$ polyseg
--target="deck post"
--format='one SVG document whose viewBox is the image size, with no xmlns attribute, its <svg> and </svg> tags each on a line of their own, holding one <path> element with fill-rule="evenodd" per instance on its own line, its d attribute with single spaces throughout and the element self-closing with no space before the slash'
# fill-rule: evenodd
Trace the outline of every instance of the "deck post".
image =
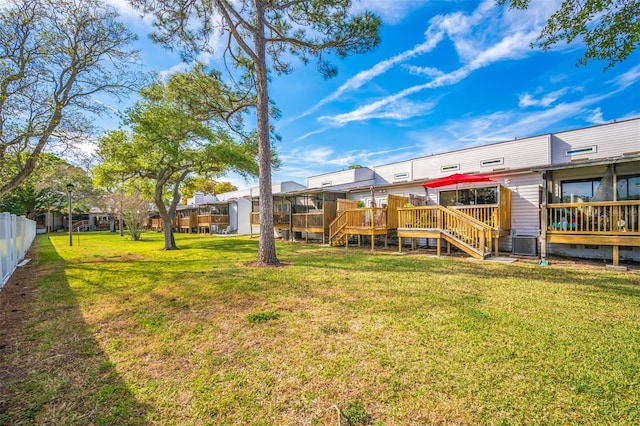
<svg viewBox="0 0 640 426">
<path fill-rule="evenodd" d="M 375 237 L 373 233 L 371 236 L 371 251 L 373 252 L 375 248 Z"/>
<path fill-rule="evenodd" d="M 618 245 L 614 245 L 613 248 L 613 265 L 615 266 L 619 266 L 619 247 Z"/>
<path fill-rule="evenodd" d="M 398 236 L 398 245 L 399 253 L 402 253 L 402 237 L 400 236 Z"/>
<path fill-rule="evenodd" d="M 549 190 L 549 182 L 552 181 L 552 171 L 544 171 L 542 174 L 543 181 L 542 188 L 541 200 L 540 213 L 541 214 L 540 221 L 541 230 L 540 231 L 540 255 L 542 260 L 546 259 L 547 251 L 547 243 L 546 245 L 548 224 L 547 222 L 548 218 L 548 214 L 547 207 L 549 202 L 548 198 Z"/>
<path fill-rule="evenodd" d="M 439 258 L 441 255 L 441 239 L 439 236 L 436 240 L 436 253 Z"/>
</svg>

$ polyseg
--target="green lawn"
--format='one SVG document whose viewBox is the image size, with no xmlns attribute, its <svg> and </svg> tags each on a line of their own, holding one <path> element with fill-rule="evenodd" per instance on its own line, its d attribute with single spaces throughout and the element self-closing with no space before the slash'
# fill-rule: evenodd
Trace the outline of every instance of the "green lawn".
<svg viewBox="0 0 640 426">
<path fill-rule="evenodd" d="M 640 424 L 640 275 L 594 269 L 572 269 L 519 262 L 511 265 L 418 255 L 405 256 L 315 245 L 278 243 L 279 258 L 289 264 L 285 267 L 260 269 L 244 266 L 256 258 L 257 240 L 248 238 L 176 235 L 179 251 L 162 251 L 161 234 L 146 233 L 138 243 L 110 234 L 84 234 L 72 248 L 63 234 L 39 238 L 38 256 L 31 267 L 38 273 L 28 319 L 19 329 L 21 344 L 11 353 L 2 352 L 2 368 L 21 372 L 4 379 L 0 396 L 0 424 L 87 424 L 338 425 L 337 408 L 343 412 L 341 424 L 405 425 L 442 424 Z"/>
</svg>

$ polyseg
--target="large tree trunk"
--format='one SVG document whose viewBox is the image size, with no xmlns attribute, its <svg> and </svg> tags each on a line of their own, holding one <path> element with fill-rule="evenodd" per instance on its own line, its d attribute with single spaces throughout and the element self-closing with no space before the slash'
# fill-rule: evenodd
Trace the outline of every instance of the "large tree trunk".
<svg viewBox="0 0 640 426">
<path fill-rule="evenodd" d="M 266 54 L 266 42 L 264 32 L 264 0 L 254 0 L 256 13 L 256 31 L 254 35 L 255 51 L 257 59 L 256 63 L 257 93 L 257 127 L 259 146 L 259 185 L 260 207 L 260 235 L 258 259 L 258 263 L 262 265 L 279 265 L 276 253 L 274 233 L 271 169 L 271 148 L 269 126 L 269 111 Z"/>
<path fill-rule="evenodd" d="M 178 249 L 176 245 L 173 232 L 172 225 L 171 217 L 165 213 L 164 217 L 161 212 L 160 215 L 163 222 L 164 246 L 163 250 L 176 250 Z"/>
<path fill-rule="evenodd" d="M 164 250 L 176 250 L 178 249 L 175 242 L 172 226 L 172 214 L 174 210 L 171 209 L 167 210 L 163 200 L 163 195 L 164 181 L 160 179 L 157 180 L 154 195 L 154 202 L 157 208 L 163 224 L 164 244 Z"/>
</svg>

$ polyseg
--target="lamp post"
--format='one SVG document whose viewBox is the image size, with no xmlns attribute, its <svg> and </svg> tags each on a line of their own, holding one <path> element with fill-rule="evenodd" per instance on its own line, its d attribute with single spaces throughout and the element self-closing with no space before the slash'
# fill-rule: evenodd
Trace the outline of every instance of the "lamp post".
<svg viewBox="0 0 640 426">
<path fill-rule="evenodd" d="M 68 194 L 68 211 L 69 233 L 69 245 L 73 247 L 72 232 L 72 209 L 71 198 L 74 187 L 75 186 L 71 183 L 67 183 L 66 187 Z"/>
</svg>

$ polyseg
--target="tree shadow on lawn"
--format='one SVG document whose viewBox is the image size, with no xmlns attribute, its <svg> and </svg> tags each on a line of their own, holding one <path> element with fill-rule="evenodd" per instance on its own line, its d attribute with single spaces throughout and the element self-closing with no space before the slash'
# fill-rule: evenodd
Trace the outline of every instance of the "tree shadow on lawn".
<svg viewBox="0 0 640 426">
<path fill-rule="evenodd" d="M 482 278 L 500 280 L 511 279 L 527 281 L 542 281 L 555 285 L 570 285 L 583 286 L 584 291 L 612 293 L 622 296 L 640 298 L 640 277 L 637 273 L 629 272 L 622 273 L 589 269 L 561 267 L 544 267 L 528 264 L 498 264 L 465 259 L 404 256 L 393 257 L 386 254 L 379 255 L 369 253 L 345 254 L 345 258 L 329 256 L 302 256 L 293 260 L 294 265 L 336 271 L 346 274 L 350 272 L 391 274 L 399 280 L 404 280 L 410 274 L 424 274 L 424 276 L 458 276 L 461 282 Z"/>
<path fill-rule="evenodd" d="M 33 261 L 17 270 L 0 293 L 0 363 L 0 424 L 145 424 L 150 408 L 136 400 L 123 379 L 116 371 L 114 365 L 93 337 L 64 274 L 64 263 L 47 239 L 37 239 L 26 256 Z M 51 261 L 41 262 L 37 259 L 42 251 Z"/>
</svg>

